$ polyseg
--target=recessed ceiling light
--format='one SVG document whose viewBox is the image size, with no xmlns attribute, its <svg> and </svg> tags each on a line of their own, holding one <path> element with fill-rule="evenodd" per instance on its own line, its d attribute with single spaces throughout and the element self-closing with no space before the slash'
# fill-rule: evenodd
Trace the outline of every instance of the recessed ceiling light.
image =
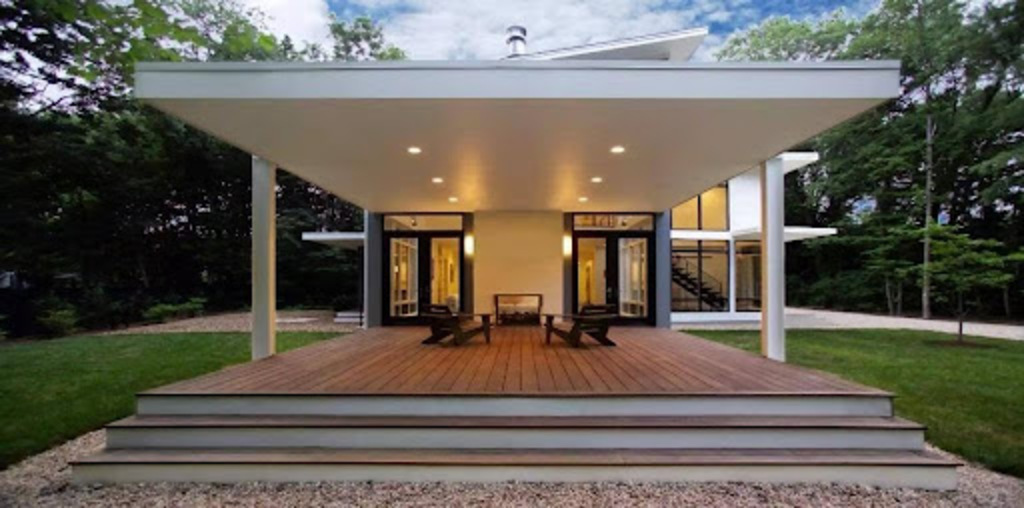
<svg viewBox="0 0 1024 508">
<path fill-rule="evenodd" d="M 444 179 L 440 177 L 433 177 L 431 180 L 431 182 L 435 184 L 439 184 L 444 182 Z"/>
<path fill-rule="evenodd" d="M 422 149 L 420 147 L 416 146 L 410 146 L 407 148 L 407 152 L 414 155 L 422 153 Z"/>
<path fill-rule="evenodd" d="M 610 152 L 614 154 L 621 154 L 625 152 L 626 150 L 624 146 L 620 145 L 616 145 L 612 147 L 611 146 Z"/>
<path fill-rule="evenodd" d="M 450 203 L 454 203 L 458 202 L 458 198 L 454 196 L 450 197 L 449 196 L 448 200 Z"/>
<path fill-rule="evenodd" d="M 589 198 L 585 196 L 582 196 L 578 198 L 578 200 L 579 202 L 584 203 L 589 201 Z"/>
<path fill-rule="evenodd" d="M 593 183 L 601 183 L 603 182 L 603 178 L 599 176 L 594 176 L 596 177 L 593 177 L 589 180 Z"/>
</svg>

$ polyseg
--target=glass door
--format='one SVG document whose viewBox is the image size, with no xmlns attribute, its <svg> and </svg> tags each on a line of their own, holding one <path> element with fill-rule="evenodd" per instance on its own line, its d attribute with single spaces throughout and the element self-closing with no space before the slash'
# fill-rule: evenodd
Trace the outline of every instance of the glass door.
<svg viewBox="0 0 1024 508">
<path fill-rule="evenodd" d="M 391 235 L 387 243 L 388 274 L 387 281 L 386 324 L 415 324 L 423 322 L 419 318 L 425 307 L 431 304 L 444 305 L 457 312 L 462 309 L 462 235 L 431 233 L 405 233 L 400 235 Z"/>
<path fill-rule="evenodd" d="M 614 305 L 622 323 L 650 322 L 653 316 L 650 308 L 652 267 L 650 257 L 650 238 L 645 235 L 630 235 L 588 233 L 584 235 L 577 235 L 574 240 L 573 253 L 575 267 L 574 308 L 577 313 L 586 305 Z"/>
<path fill-rule="evenodd" d="M 648 240 L 644 238 L 618 238 L 618 259 L 619 263 L 618 296 L 619 313 L 622 317 L 633 318 L 646 318 L 648 314 L 648 297 L 649 291 L 648 268 Z"/>
</svg>

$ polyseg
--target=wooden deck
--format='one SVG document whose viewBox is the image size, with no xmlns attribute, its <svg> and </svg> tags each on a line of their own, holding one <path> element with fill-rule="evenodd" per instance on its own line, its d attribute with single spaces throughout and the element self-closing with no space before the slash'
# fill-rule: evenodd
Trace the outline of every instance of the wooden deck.
<svg viewBox="0 0 1024 508">
<path fill-rule="evenodd" d="M 828 374 L 772 361 L 679 332 L 645 327 L 616 327 L 608 335 L 619 344 L 615 347 L 597 346 L 588 340 L 587 348 L 571 348 L 556 338 L 551 345 L 546 345 L 541 327 L 496 327 L 490 346 L 483 343 L 482 336 L 464 346 L 423 345 L 419 342 L 430 334 L 424 327 L 386 327 L 366 330 L 254 362 L 231 367 L 214 373 L 152 390 L 149 394 L 310 394 L 343 395 L 355 394 L 396 395 L 427 394 L 564 396 L 725 394 L 880 395 L 886 392 L 859 385 Z"/>
</svg>

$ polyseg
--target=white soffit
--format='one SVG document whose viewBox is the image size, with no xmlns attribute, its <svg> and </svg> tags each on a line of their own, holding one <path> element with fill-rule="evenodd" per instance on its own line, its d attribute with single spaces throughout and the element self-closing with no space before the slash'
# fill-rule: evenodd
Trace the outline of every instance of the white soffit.
<svg viewBox="0 0 1024 508">
<path fill-rule="evenodd" d="M 569 47 L 526 54 L 514 58 L 532 60 L 558 60 L 567 59 L 590 60 L 659 60 L 688 61 L 708 34 L 708 28 L 701 28 L 677 30 Z"/>
<path fill-rule="evenodd" d="M 365 240 L 365 232 L 302 232 L 302 240 L 314 242 L 334 247 L 345 249 L 357 249 L 364 246 Z"/>
<path fill-rule="evenodd" d="M 810 164 L 817 162 L 820 158 L 818 152 L 785 152 L 779 155 L 779 157 L 782 161 L 783 165 L 783 172 L 786 173 L 800 169 Z"/>
<path fill-rule="evenodd" d="M 244 150 L 271 161 L 353 203 L 375 212 L 500 210 L 663 211 L 897 94 L 899 66 L 897 62 L 857 62 L 770 64 L 686 64 L 659 62 L 502 61 L 498 62 L 448 62 L 139 64 L 136 95 L 147 103 Z M 608 153 L 614 144 L 627 147 L 622 155 Z M 423 149 L 419 156 L 406 153 L 410 145 Z M 430 183 L 433 177 L 443 178 L 443 184 Z M 590 182 L 597 175 L 604 183 Z"/>
</svg>

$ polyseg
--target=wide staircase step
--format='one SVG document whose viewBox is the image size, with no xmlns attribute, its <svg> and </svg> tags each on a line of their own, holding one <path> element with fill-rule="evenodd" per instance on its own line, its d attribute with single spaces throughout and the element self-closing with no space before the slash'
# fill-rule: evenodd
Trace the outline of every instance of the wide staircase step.
<svg viewBox="0 0 1024 508">
<path fill-rule="evenodd" d="M 956 488 L 956 463 L 926 451 L 907 450 L 789 449 L 588 449 L 314 449 L 308 448 L 230 449 L 185 449 L 109 450 L 74 463 L 76 483 L 106 482 L 114 478 L 123 482 L 168 481 L 234 482 L 249 481 L 540 481 L 750 481 L 783 483 L 826 482 L 937 489 Z"/>
<path fill-rule="evenodd" d="M 606 448 L 610 446 L 626 448 L 863 448 L 920 449 L 923 444 L 923 427 L 912 422 L 892 417 L 687 417 L 644 416 L 622 417 L 432 417 L 363 416 L 149 416 L 128 418 L 108 426 L 108 446 L 112 448 L 324 447 L 343 448 L 403 447 L 408 448 Z"/>
</svg>

